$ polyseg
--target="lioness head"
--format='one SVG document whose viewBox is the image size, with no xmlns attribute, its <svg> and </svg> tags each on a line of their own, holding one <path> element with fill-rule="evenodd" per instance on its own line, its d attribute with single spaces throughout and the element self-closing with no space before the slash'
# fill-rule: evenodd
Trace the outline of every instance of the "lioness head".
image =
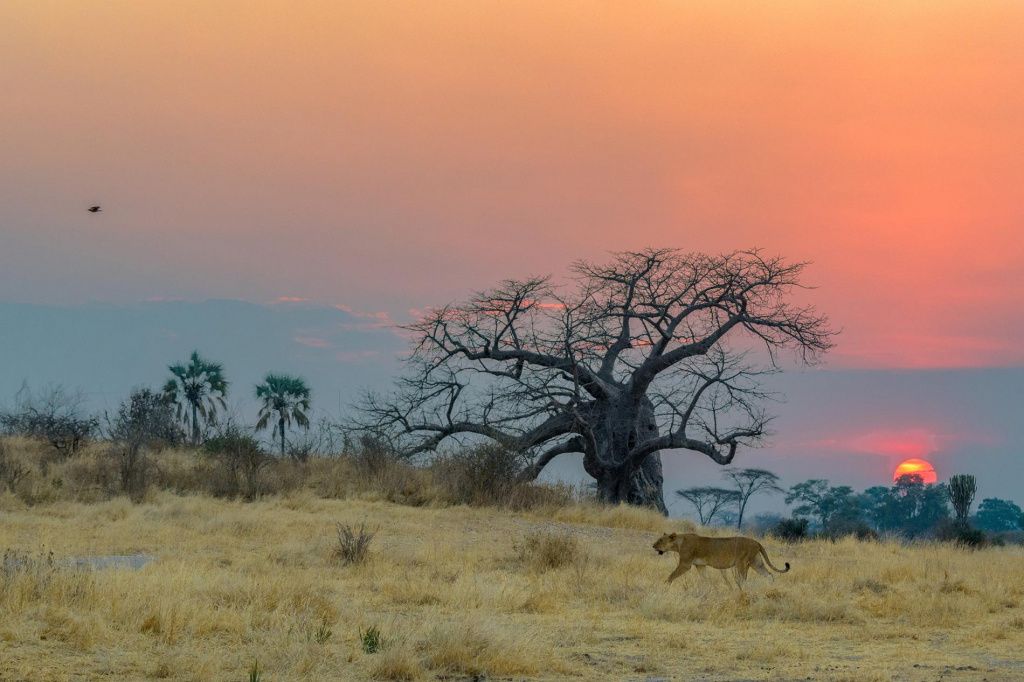
<svg viewBox="0 0 1024 682">
<path fill-rule="evenodd" d="M 653 547 L 661 556 L 666 551 L 671 550 L 677 537 L 677 533 L 665 533 L 654 543 Z"/>
</svg>

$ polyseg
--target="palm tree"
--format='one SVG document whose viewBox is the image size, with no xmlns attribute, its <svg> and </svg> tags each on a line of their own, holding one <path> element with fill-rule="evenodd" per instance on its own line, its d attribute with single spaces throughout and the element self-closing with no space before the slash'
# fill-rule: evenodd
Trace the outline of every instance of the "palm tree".
<svg viewBox="0 0 1024 682">
<path fill-rule="evenodd" d="M 163 387 L 163 398 L 176 406 L 176 416 L 185 426 L 191 428 L 191 441 L 193 446 L 198 445 L 200 440 L 199 418 L 208 424 L 216 424 L 216 414 L 218 406 L 224 409 L 228 383 L 224 378 L 221 364 L 207 361 L 200 357 L 197 351 L 193 351 L 187 364 L 176 364 L 168 367 L 173 376 Z"/>
<path fill-rule="evenodd" d="M 286 443 L 285 438 L 286 428 L 290 426 L 293 420 L 298 426 L 309 427 L 309 420 L 306 414 L 310 407 L 310 390 L 302 378 L 285 375 L 268 374 L 262 384 L 257 385 L 255 393 L 257 398 L 263 400 L 255 430 L 265 429 L 272 417 L 276 417 L 276 424 L 273 430 L 273 436 L 280 436 L 281 456 L 285 454 Z"/>
</svg>

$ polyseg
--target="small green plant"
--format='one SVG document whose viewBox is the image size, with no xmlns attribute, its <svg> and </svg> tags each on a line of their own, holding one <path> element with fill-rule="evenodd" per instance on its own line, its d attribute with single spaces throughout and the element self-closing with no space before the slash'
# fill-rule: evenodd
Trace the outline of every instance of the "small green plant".
<svg viewBox="0 0 1024 682">
<path fill-rule="evenodd" d="M 371 626 L 365 631 L 360 631 L 359 636 L 364 653 L 371 654 L 377 653 L 383 646 L 383 638 L 379 629 L 375 626 Z"/>
<path fill-rule="evenodd" d="M 259 666 L 258 659 L 254 659 L 253 665 L 250 669 L 249 674 L 249 682 L 260 682 L 262 674 Z"/>
<path fill-rule="evenodd" d="M 322 623 L 314 633 L 314 641 L 318 644 L 324 645 L 330 638 L 333 634 L 327 623 Z"/>
</svg>

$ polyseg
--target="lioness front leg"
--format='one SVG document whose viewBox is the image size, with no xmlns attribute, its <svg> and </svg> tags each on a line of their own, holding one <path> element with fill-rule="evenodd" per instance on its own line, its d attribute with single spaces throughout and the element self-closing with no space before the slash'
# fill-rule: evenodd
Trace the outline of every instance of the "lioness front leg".
<svg viewBox="0 0 1024 682">
<path fill-rule="evenodd" d="M 676 569 L 671 573 L 667 580 L 670 585 L 676 578 L 688 571 L 692 566 L 688 563 L 680 562 Z"/>
</svg>

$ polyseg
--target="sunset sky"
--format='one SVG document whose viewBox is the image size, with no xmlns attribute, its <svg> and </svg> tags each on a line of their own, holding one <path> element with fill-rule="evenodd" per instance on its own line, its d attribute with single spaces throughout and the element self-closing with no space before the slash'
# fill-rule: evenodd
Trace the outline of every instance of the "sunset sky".
<svg viewBox="0 0 1024 682">
<path fill-rule="evenodd" d="M 386 2 L 175 0 L 148 1 L 6 0 L 0 11 L 0 301 L 66 305 L 92 301 L 126 303 L 154 299 L 303 299 L 396 320 L 509 276 L 563 272 L 571 260 L 651 245 L 717 252 L 754 246 L 812 263 L 807 278 L 819 288 L 808 295 L 843 331 L 826 367 L 836 370 L 902 370 L 1021 367 L 1024 363 L 1024 87 L 1024 3 L 935 0 L 736 2 Z M 942 434 L 934 424 L 837 424 L 821 440 L 866 449 L 942 450 Z M 84 212 L 92 202 L 105 206 L 99 215 Z"/>
</svg>

